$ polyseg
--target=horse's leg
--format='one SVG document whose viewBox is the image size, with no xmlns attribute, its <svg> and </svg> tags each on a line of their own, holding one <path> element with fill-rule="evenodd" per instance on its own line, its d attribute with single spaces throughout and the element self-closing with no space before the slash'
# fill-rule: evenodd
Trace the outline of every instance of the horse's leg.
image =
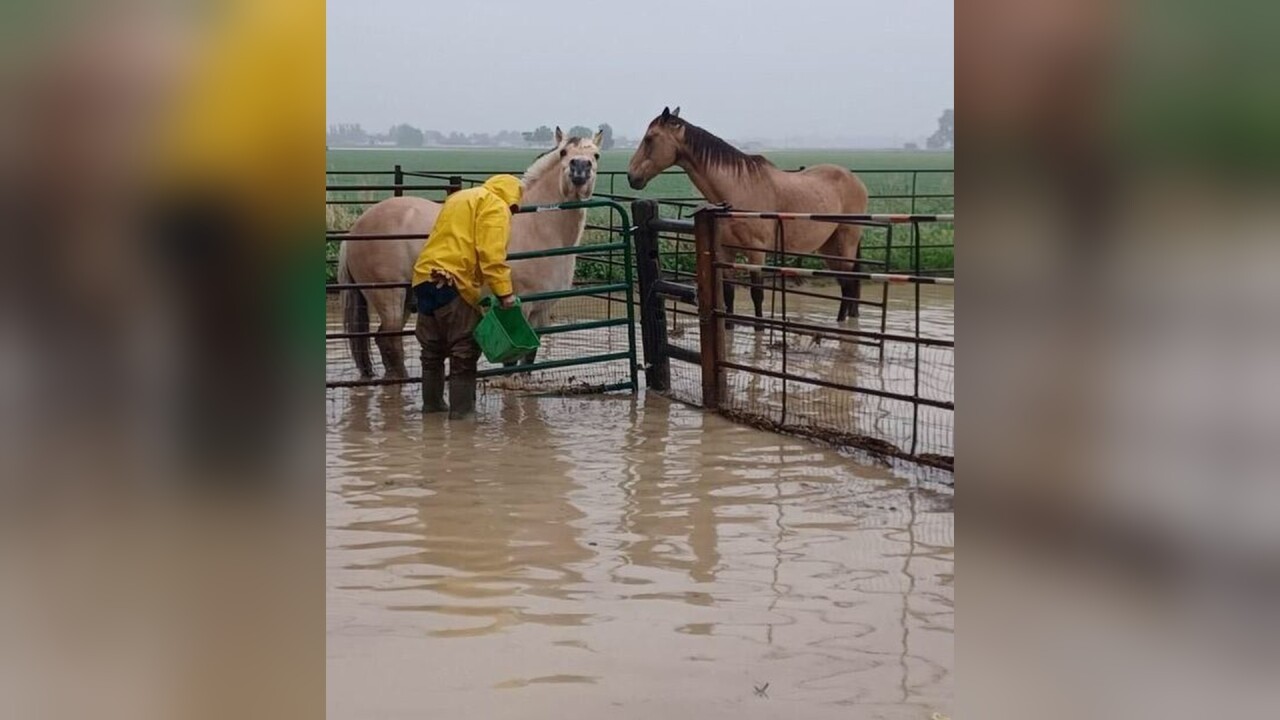
<svg viewBox="0 0 1280 720">
<path fill-rule="evenodd" d="M 840 242 L 845 248 L 845 255 L 856 260 L 863 226 L 857 225 L 843 225 L 840 231 L 844 236 Z M 849 302 L 848 315 L 854 317 L 860 316 L 860 305 L 856 300 L 860 298 L 861 280 L 856 278 L 851 278 L 849 284 L 848 296 L 854 301 Z M 854 271 L 861 270 L 855 261 L 851 266 Z M 888 272 L 887 264 L 885 271 Z"/>
<path fill-rule="evenodd" d="M 763 318 L 764 291 L 763 280 L 763 272 L 754 271 L 749 274 L 750 282 L 750 291 L 755 317 L 759 319 Z M 757 251 L 746 252 L 748 264 L 763 265 L 767 259 L 765 253 Z M 763 330 L 763 325 L 757 324 L 754 328 L 758 331 Z"/>
<path fill-rule="evenodd" d="M 862 227 L 854 225 L 841 225 L 822 248 L 824 254 L 846 258 L 847 260 L 825 259 L 824 264 L 833 271 L 846 272 L 856 270 L 855 262 Z M 855 301 L 860 297 L 860 280 L 853 278 L 841 278 L 837 281 L 841 289 L 841 300 L 836 321 L 842 322 L 851 317 L 860 316 L 859 304 Z"/>
<path fill-rule="evenodd" d="M 843 322 L 852 314 L 856 316 L 857 303 L 850 300 L 857 298 L 857 286 L 852 283 L 850 278 L 841 277 L 836 280 L 841 292 L 841 299 L 838 307 L 837 322 Z M 846 272 L 853 270 L 853 264 L 846 260 L 824 258 L 823 262 L 831 271 Z M 841 255 L 835 236 L 819 249 L 823 254 L 832 256 Z"/>
<path fill-rule="evenodd" d="M 410 315 L 416 315 L 416 299 L 411 288 L 406 288 L 402 299 L 401 312 L 395 331 L 399 333 L 404 329 Z M 393 352 L 398 364 L 400 377 L 407 377 L 406 356 L 404 348 L 404 337 L 398 334 L 388 338 L 392 341 Z"/>
<path fill-rule="evenodd" d="M 763 318 L 764 287 L 763 286 L 763 272 L 754 271 L 750 273 L 751 289 L 751 296 L 754 308 L 755 318 Z M 761 329 L 761 325 L 757 325 L 757 330 Z"/>
<path fill-rule="evenodd" d="M 383 361 L 385 378 L 402 378 L 407 376 L 404 360 L 402 338 L 383 333 L 397 333 L 403 330 L 405 319 L 404 311 L 405 307 L 403 290 L 397 288 L 372 290 L 368 294 L 371 306 L 376 310 L 380 320 L 376 342 Z"/>
</svg>

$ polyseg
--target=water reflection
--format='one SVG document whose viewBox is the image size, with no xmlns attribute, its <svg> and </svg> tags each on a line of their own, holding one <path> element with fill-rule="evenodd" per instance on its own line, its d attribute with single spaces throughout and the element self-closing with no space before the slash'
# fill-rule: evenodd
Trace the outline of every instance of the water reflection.
<svg viewBox="0 0 1280 720">
<path fill-rule="evenodd" d="M 333 404 L 329 433 L 330 708 L 337 716 L 422 711 L 492 717 L 562 717 L 567 701 L 578 711 L 619 715 L 618 700 L 637 718 L 660 713 L 665 698 L 677 698 L 706 716 L 737 716 L 760 698 L 751 690 L 768 681 L 768 699 L 782 715 L 847 717 L 851 703 L 888 716 L 925 717 L 950 705 L 952 526 L 949 497 L 914 490 L 875 467 L 864 467 L 806 442 L 763 433 L 657 398 L 534 398 L 494 392 L 482 397 L 480 421 L 460 424 L 417 414 L 412 391 L 353 392 Z"/>
</svg>

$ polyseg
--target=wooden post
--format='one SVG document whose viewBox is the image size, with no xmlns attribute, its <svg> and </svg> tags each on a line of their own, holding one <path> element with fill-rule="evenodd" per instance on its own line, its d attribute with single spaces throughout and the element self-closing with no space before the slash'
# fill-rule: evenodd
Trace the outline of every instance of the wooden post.
<svg viewBox="0 0 1280 720">
<path fill-rule="evenodd" d="M 646 384 L 648 388 L 660 392 L 670 390 L 670 361 L 666 351 L 668 338 L 663 298 L 655 289 L 661 277 L 659 239 L 657 231 L 650 226 L 650 221 L 658 215 L 656 202 L 651 200 L 632 202 L 632 215 L 635 225 L 633 236 L 636 253 L 636 264 L 640 296 L 640 313 L 643 349 L 646 366 Z"/>
<path fill-rule="evenodd" d="M 449 188 L 446 193 L 450 195 L 462 190 L 462 177 L 457 175 L 449 177 Z"/>
<path fill-rule="evenodd" d="M 722 274 L 716 267 L 715 219 L 706 209 L 694 214 L 695 230 L 697 295 L 700 332 L 700 351 L 702 382 L 702 406 L 707 409 L 718 409 L 723 393 L 725 379 L 718 365 L 725 355 L 724 348 L 725 329 L 723 317 L 716 316 L 723 304 Z"/>
<path fill-rule="evenodd" d="M 394 166 L 394 196 L 399 197 L 403 196 L 403 191 L 402 186 L 404 183 L 404 177 L 402 167 L 399 163 Z"/>
</svg>

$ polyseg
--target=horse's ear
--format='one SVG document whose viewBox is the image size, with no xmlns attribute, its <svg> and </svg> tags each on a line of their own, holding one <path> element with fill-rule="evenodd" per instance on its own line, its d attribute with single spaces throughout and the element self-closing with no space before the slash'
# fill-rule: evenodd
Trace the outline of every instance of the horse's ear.
<svg viewBox="0 0 1280 720">
<path fill-rule="evenodd" d="M 597 147 L 603 149 L 604 135 L 603 129 L 595 133 L 592 138 L 592 141 Z"/>
<path fill-rule="evenodd" d="M 660 117 L 661 121 L 666 121 L 670 116 L 670 111 L 669 107 L 664 107 Z"/>
<path fill-rule="evenodd" d="M 679 105 L 671 112 L 671 116 L 677 118 L 679 117 L 680 109 Z"/>
<path fill-rule="evenodd" d="M 555 136 L 554 136 L 556 147 L 562 144 L 564 140 L 564 134 L 560 127 L 556 125 L 555 132 Z"/>
</svg>

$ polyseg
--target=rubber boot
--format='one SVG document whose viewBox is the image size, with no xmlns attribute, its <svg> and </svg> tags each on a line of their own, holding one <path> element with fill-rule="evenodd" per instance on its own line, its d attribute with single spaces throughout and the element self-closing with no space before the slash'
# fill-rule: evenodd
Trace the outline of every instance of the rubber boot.
<svg viewBox="0 0 1280 720">
<path fill-rule="evenodd" d="M 476 394 L 476 374 L 472 373 L 455 373 L 449 380 L 449 388 L 450 402 L 449 419 L 458 420 L 467 418 L 474 414 Z"/>
<path fill-rule="evenodd" d="M 430 368 L 424 367 L 422 373 L 423 410 L 424 414 L 443 412 L 449 410 L 444 399 L 445 380 L 443 367 Z"/>
</svg>

